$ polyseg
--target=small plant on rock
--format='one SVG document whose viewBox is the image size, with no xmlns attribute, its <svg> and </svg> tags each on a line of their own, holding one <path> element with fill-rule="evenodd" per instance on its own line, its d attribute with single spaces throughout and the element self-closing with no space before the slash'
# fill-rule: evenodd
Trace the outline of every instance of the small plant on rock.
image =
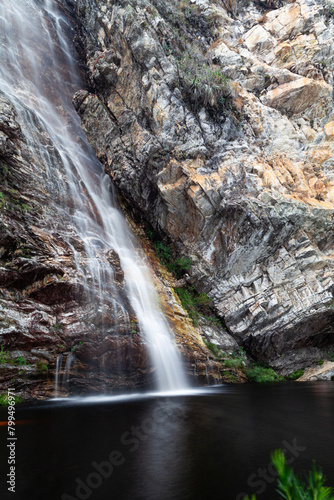
<svg viewBox="0 0 334 500">
<path fill-rule="evenodd" d="M 5 346 L 1 345 L 0 352 L 0 364 L 10 363 L 10 358 L 8 354 L 4 349 L 4 347 Z"/>
<path fill-rule="evenodd" d="M 26 365 L 27 363 L 25 358 L 21 356 L 19 356 L 14 359 L 14 364 L 20 366 Z"/>
<path fill-rule="evenodd" d="M 39 374 L 44 374 L 48 372 L 48 366 L 44 363 L 42 361 L 38 361 L 36 364 L 37 372 Z"/>
</svg>

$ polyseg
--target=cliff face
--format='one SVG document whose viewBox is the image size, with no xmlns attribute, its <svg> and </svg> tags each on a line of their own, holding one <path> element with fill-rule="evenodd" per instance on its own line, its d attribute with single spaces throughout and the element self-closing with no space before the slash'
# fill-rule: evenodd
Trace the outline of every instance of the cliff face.
<svg viewBox="0 0 334 500">
<path fill-rule="evenodd" d="M 3 46 L 4 64 L 1 69 L 1 84 L 6 91 L 0 93 L 0 396 L 10 386 L 26 398 L 50 396 L 72 394 L 92 392 L 111 392 L 139 387 L 154 387 L 155 374 L 145 341 L 139 332 L 138 319 L 129 299 L 129 290 L 119 256 L 105 240 L 97 204 L 88 195 L 87 178 L 80 177 L 81 162 L 97 183 L 100 179 L 98 172 L 102 170 L 93 153 L 86 143 L 79 121 L 71 102 L 73 92 L 79 88 L 79 76 L 70 74 L 77 62 L 69 54 L 64 58 L 63 48 L 71 28 L 65 24 L 64 38 L 59 37 L 52 27 L 55 17 L 29 5 L 36 17 L 30 18 L 23 2 L 14 12 L 11 35 L 23 11 L 27 14 L 28 51 L 22 55 L 8 44 Z M 197 332 L 168 284 L 168 279 L 148 246 L 144 241 L 162 306 L 169 320 L 175 327 L 176 336 L 189 374 L 205 383 L 220 379 L 219 366 Z M 110 200 L 107 196 L 106 209 L 111 209 Z M 81 191 L 74 188 L 79 185 L 85 185 Z M 38 80 L 29 80 L 38 73 Z M 117 220 L 117 210 L 112 213 Z M 138 255 L 144 251 L 138 247 Z"/>
<path fill-rule="evenodd" d="M 89 74 L 91 90 L 77 93 L 74 102 L 88 139 L 127 203 L 163 237 L 168 238 L 177 254 L 192 257 L 188 281 L 211 297 L 217 315 L 223 318 L 230 332 L 258 360 L 267 361 L 284 372 L 311 362 L 333 344 L 333 313 L 330 305 L 333 299 L 334 206 L 333 161 L 334 124 L 332 78 L 334 63 L 334 16 L 330 2 L 319 0 L 276 1 L 262 0 L 247 2 L 228 0 L 215 3 L 204 0 L 163 2 L 159 0 L 117 0 L 65 0 L 61 3 L 76 16 L 77 28 L 77 46 Z"/>
</svg>

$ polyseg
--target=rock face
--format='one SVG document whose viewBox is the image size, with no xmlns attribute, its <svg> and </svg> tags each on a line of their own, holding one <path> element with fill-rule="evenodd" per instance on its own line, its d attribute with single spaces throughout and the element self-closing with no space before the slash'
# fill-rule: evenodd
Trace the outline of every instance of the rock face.
<svg viewBox="0 0 334 500">
<path fill-rule="evenodd" d="M 334 66 L 333 18 L 330 2 L 318 0 L 274 1 L 225 1 L 218 4 L 204 0 L 192 0 L 187 8 L 176 0 L 167 5 L 159 0 L 136 0 L 132 2 L 106 0 L 63 0 L 62 4 L 75 16 L 77 24 L 77 45 L 90 77 L 91 91 L 79 91 L 73 100 L 88 139 L 127 203 L 152 227 L 171 242 L 177 254 L 191 257 L 190 282 L 212 298 L 217 315 L 223 318 L 231 334 L 257 359 L 291 370 L 301 366 L 298 350 L 311 361 L 333 342 L 333 256 L 334 252 L 333 115 L 332 73 Z"/>
<path fill-rule="evenodd" d="M 303 376 L 298 379 L 298 381 L 305 381 L 328 380 L 334 380 L 334 363 L 329 361 L 325 361 L 322 365 L 315 368 L 311 368 L 305 372 Z"/>
</svg>

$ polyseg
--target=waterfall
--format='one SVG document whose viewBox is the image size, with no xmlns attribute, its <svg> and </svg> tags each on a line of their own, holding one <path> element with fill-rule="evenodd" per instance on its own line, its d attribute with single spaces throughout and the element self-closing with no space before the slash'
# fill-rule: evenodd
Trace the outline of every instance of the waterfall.
<svg viewBox="0 0 334 500">
<path fill-rule="evenodd" d="M 159 308 L 158 298 L 151 281 L 150 275 L 139 248 L 113 198 L 111 183 L 88 145 L 72 103 L 72 95 L 84 86 L 78 72 L 75 52 L 66 35 L 66 30 L 70 30 L 69 22 L 57 9 L 55 1 L 19 0 L 2 0 L 0 8 L 0 52 L 1 56 L 0 77 L 0 90 L 6 94 L 14 104 L 20 116 L 25 117 L 20 120 L 25 135 L 33 146 L 35 126 L 42 127 L 61 161 L 62 169 L 58 169 L 49 146 L 39 145 L 36 155 L 41 155 L 45 165 L 48 188 L 59 194 L 53 199 L 60 216 L 64 211 L 85 245 L 85 263 L 81 262 L 80 257 L 73 248 L 78 270 L 85 276 L 85 282 L 91 298 L 101 311 L 108 309 L 117 318 L 122 317 L 126 322 L 130 319 L 115 289 L 112 267 L 103 256 L 111 249 L 118 253 L 125 278 L 128 299 L 137 317 L 140 332 L 149 350 L 150 357 L 156 373 L 158 389 L 163 390 L 179 389 L 187 386 L 180 359 L 174 344 L 173 333 Z"/>
<path fill-rule="evenodd" d="M 62 385 L 62 389 L 68 389 L 69 385 L 70 373 L 70 369 L 74 359 L 74 355 L 73 357 L 72 353 L 69 353 L 66 359 L 65 367 L 63 376 Z"/>
<path fill-rule="evenodd" d="M 59 379 L 62 365 L 62 361 L 63 357 L 64 356 L 60 355 L 58 356 L 57 357 L 56 363 L 55 382 L 55 387 L 54 396 L 56 399 L 59 395 Z"/>
</svg>

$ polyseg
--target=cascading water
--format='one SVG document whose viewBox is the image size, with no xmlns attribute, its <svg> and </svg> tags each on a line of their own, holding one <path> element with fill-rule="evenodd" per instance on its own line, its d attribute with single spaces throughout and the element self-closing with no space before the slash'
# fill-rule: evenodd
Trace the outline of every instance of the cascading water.
<svg viewBox="0 0 334 500">
<path fill-rule="evenodd" d="M 62 363 L 63 356 L 61 355 L 58 356 L 57 357 L 56 363 L 55 380 L 55 392 L 54 394 L 56 398 L 59 396 L 59 382 L 62 364 Z"/>
<path fill-rule="evenodd" d="M 152 362 L 156 372 L 159 390 L 181 389 L 187 386 L 180 360 L 172 339 L 172 333 L 159 308 L 157 296 L 150 279 L 149 272 L 139 252 L 138 247 L 111 195 L 111 183 L 87 143 L 71 101 L 73 93 L 83 87 L 71 45 L 67 41 L 63 28 L 69 30 L 68 21 L 59 13 L 53 0 L 47 0 L 43 3 L 36 0 L 2 0 L 0 8 L 1 44 L 0 90 L 6 94 L 14 104 L 20 116 L 26 118 L 21 122 L 24 133 L 33 146 L 36 127 L 45 131 L 53 147 L 40 145 L 35 155 L 41 155 L 45 164 L 48 190 L 55 193 L 54 202 L 61 217 L 64 212 L 85 245 L 85 260 L 72 247 L 78 271 L 84 275 L 87 290 L 99 309 L 111 311 L 114 317 L 128 321 L 128 314 L 114 286 L 113 270 L 105 257 L 109 249 L 118 253 L 125 278 L 128 298 L 136 315 L 142 336 L 147 344 Z M 55 151 L 61 160 L 62 170 L 57 169 L 54 160 Z M 50 228 L 54 222 L 50 219 Z"/>
<path fill-rule="evenodd" d="M 70 371 L 72 363 L 73 363 L 74 357 L 72 354 L 73 353 L 69 353 L 66 360 L 63 377 L 62 386 L 63 389 L 68 389 L 70 377 Z"/>
</svg>

